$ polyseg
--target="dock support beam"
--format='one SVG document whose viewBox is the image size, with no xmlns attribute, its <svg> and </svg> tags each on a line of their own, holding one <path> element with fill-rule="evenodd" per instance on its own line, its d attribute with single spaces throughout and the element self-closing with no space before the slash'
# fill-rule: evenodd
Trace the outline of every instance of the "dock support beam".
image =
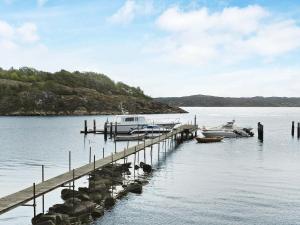
<svg viewBox="0 0 300 225">
<path fill-rule="evenodd" d="M 258 138 L 262 143 L 264 139 L 264 127 L 259 121 L 258 124 Z"/>
<path fill-rule="evenodd" d="M 96 120 L 94 118 L 93 123 L 93 132 L 96 133 Z"/>
<path fill-rule="evenodd" d="M 104 125 L 104 139 L 106 143 L 107 140 L 107 122 L 105 122 Z"/>
<path fill-rule="evenodd" d="M 86 136 L 88 132 L 87 129 L 87 120 L 84 120 L 84 133 Z"/>
</svg>

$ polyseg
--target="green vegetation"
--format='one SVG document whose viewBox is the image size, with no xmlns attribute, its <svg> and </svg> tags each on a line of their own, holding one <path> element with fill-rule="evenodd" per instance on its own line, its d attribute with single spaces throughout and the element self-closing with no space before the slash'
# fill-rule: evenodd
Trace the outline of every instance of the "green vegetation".
<svg viewBox="0 0 300 225">
<path fill-rule="evenodd" d="M 120 105 L 122 104 L 124 109 L 132 113 L 149 113 L 172 112 L 179 112 L 182 110 L 152 101 L 150 97 L 145 95 L 141 89 L 129 86 L 121 82 L 116 83 L 105 75 L 91 72 L 70 72 L 63 70 L 53 73 L 45 72 L 26 67 L 15 69 L 4 70 L 0 68 L 0 115 L 62 115 L 103 114 L 114 114 L 121 113 Z"/>
</svg>

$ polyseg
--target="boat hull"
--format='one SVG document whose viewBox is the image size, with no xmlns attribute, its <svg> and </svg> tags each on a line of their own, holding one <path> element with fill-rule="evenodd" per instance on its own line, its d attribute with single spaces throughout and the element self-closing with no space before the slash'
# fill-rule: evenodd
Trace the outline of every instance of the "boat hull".
<svg viewBox="0 0 300 225">
<path fill-rule="evenodd" d="M 237 138 L 237 134 L 233 132 L 229 131 L 202 131 L 202 133 L 205 137 L 210 138 L 217 137 L 232 138 Z"/>
<path fill-rule="evenodd" d="M 221 142 L 223 139 L 223 137 L 196 137 L 197 142 L 200 143 L 210 143 Z"/>
</svg>

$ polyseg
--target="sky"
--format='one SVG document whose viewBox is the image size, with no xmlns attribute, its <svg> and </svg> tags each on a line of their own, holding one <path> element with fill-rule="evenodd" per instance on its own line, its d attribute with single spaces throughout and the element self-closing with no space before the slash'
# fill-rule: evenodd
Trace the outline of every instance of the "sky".
<svg viewBox="0 0 300 225">
<path fill-rule="evenodd" d="M 145 93 L 153 97 L 180 96 L 199 94 L 239 97 L 260 96 L 282 96 L 295 97 L 300 95 L 300 0 L 150 0 L 146 1 L 134 0 L 0 0 L 0 67 L 7 69 L 12 67 L 17 68 L 24 66 L 52 72 L 64 69 L 72 71 L 92 71 L 106 74 L 114 80 L 141 87 Z"/>
</svg>

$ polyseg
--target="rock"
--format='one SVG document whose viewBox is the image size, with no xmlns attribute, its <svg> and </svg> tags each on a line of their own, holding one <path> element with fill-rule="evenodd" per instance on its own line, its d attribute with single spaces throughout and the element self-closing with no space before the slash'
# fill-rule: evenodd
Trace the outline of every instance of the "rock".
<svg viewBox="0 0 300 225">
<path fill-rule="evenodd" d="M 87 194 L 74 190 L 74 191 L 70 189 L 63 189 L 61 192 L 61 198 L 64 200 L 71 198 L 73 198 L 73 196 L 81 200 L 85 201 L 89 200 L 89 196 Z"/>
<path fill-rule="evenodd" d="M 81 202 L 79 205 L 75 205 L 74 209 L 71 214 L 73 216 L 79 216 L 83 215 L 88 214 L 96 207 L 96 204 L 90 201 L 83 201 L 85 202 Z"/>
<path fill-rule="evenodd" d="M 135 165 L 134 168 L 136 170 L 138 170 L 140 167 L 137 165 Z"/>
<path fill-rule="evenodd" d="M 99 208 L 94 208 L 91 213 L 92 218 L 95 220 L 95 219 L 100 217 L 104 215 L 104 209 L 101 207 L 97 207 Z"/>
<path fill-rule="evenodd" d="M 101 202 L 104 198 L 104 197 L 101 193 L 95 192 L 93 194 L 92 192 L 89 196 L 91 200 L 92 201 L 96 203 L 100 204 Z"/>
<path fill-rule="evenodd" d="M 45 221 L 35 224 L 36 225 L 55 225 L 57 224 L 53 223 L 53 221 L 49 220 L 50 221 Z"/>
<path fill-rule="evenodd" d="M 104 202 L 104 206 L 107 210 L 108 209 L 115 205 L 115 199 L 111 197 L 107 197 Z"/>
<path fill-rule="evenodd" d="M 65 204 L 57 204 L 53 205 L 53 206 L 49 208 L 49 213 L 53 214 L 56 213 L 65 214 L 70 215 L 71 214 L 73 209 L 72 206 Z"/>
<path fill-rule="evenodd" d="M 152 172 L 152 166 L 148 164 L 142 162 L 141 161 L 140 166 L 143 170 L 144 172 L 148 173 Z"/>
<path fill-rule="evenodd" d="M 136 182 L 132 183 L 130 183 L 127 187 L 126 189 L 127 191 L 132 193 L 141 194 L 142 192 L 142 185 Z"/>
<path fill-rule="evenodd" d="M 118 193 L 116 198 L 119 199 L 120 199 L 128 194 L 128 191 L 125 189 L 123 190 Z"/>
<path fill-rule="evenodd" d="M 38 224 L 42 222 L 51 221 L 55 224 L 56 224 L 56 215 L 50 215 L 44 214 L 40 213 L 42 214 L 38 214 L 36 217 L 32 218 L 32 224 L 34 225 Z"/>
</svg>

